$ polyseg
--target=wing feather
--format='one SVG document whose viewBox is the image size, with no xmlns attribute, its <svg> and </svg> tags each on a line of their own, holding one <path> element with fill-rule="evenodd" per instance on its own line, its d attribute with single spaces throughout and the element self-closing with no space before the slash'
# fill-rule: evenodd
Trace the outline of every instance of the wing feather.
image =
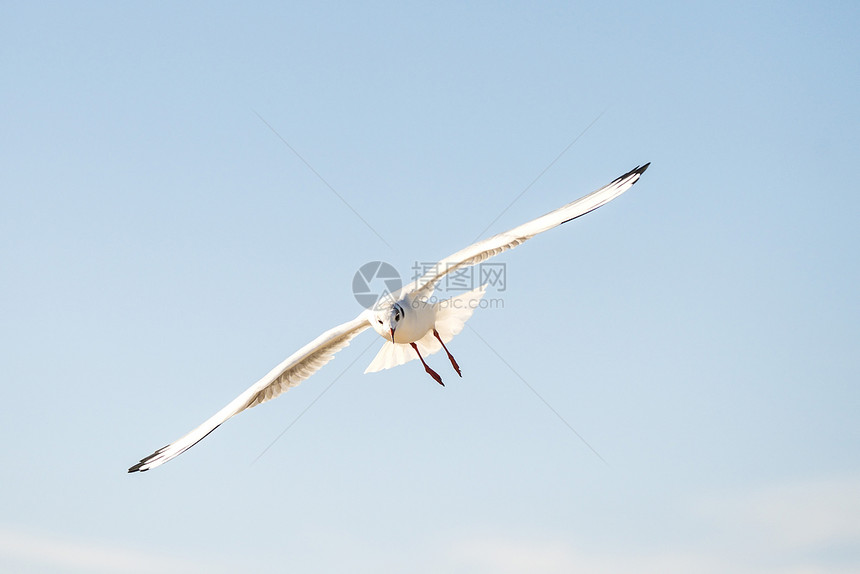
<svg viewBox="0 0 860 574">
<path fill-rule="evenodd" d="M 370 326 L 364 312 L 355 319 L 327 331 L 289 357 L 210 418 L 190 432 L 174 442 L 156 451 L 128 469 L 128 472 L 146 471 L 162 464 L 181 454 L 205 437 L 228 419 L 242 411 L 272 399 L 293 387 L 309 377 L 332 359 L 337 352 L 347 346 L 352 338 Z"/>
<path fill-rule="evenodd" d="M 502 252 L 518 246 L 534 236 L 592 211 L 611 201 L 632 187 L 651 163 L 647 163 L 643 166 L 637 167 L 603 187 L 562 207 L 512 229 L 478 242 L 455 253 L 438 262 L 435 267 L 403 290 L 415 297 L 425 297 L 431 294 L 437 282 L 447 274 L 457 269 L 474 265 L 484 261 Z"/>
</svg>

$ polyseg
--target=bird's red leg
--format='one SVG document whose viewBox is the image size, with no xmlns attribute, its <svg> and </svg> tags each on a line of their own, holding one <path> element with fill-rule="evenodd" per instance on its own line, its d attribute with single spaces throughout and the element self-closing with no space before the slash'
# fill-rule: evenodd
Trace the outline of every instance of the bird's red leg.
<svg viewBox="0 0 860 574">
<path fill-rule="evenodd" d="M 434 328 L 433 332 L 434 336 L 438 339 L 446 353 L 454 368 L 458 375 L 462 378 L 461 370 L 458 364 L 447 348 L 436 330 Z"/>
<path fill-rule="evenodd" d="M 426 363 L 418 350 L 417 346 L 414 342 L 410 343 L 412 347 L 416 352 L 424 367 L 426 372 L 437 382 L 441 385 L 445 386 L 437 372 L 436 372 L 426 364 Z"/>
</svg>

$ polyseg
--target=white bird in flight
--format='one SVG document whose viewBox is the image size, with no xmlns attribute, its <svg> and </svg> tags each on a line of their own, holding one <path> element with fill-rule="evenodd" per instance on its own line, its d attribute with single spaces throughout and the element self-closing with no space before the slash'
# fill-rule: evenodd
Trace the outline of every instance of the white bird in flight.
<svg viewBox="0 0 860 574">
<path fill-rule="evenodd" d="M 435 381 L 444 386 L 441 376 L 425 362 L 424 357 L 444 349 L 455 371 L 462 377 L 460 367 L 445 345 L 460 332 L 485 292 L 486 285 L 447 300 L 432 302 L 430 298 L 438 281 L 455 270 L 474 265 L 521 244 L 534 236 L 592 211 L 614 199 L 632 187 L 651 163 L 647 163 L 621 176 L 602 188 L 551 212 L 512 229 L 476 243 L 442 260 L 420 278 L 387 297 L 352 320 L 328 330 L 289 357 L 206 421 L 176 441 L 156 451 L 128 469 L 129 473 L 150 470 L 182 454 L 234 415 L 274 398 L 308 378 L 327 363 L 358 334 L 371 327 L 386 341 L 365 372 L 373 372 L 393 367 L 418 358 L 426 371 Z"/>
</svg>

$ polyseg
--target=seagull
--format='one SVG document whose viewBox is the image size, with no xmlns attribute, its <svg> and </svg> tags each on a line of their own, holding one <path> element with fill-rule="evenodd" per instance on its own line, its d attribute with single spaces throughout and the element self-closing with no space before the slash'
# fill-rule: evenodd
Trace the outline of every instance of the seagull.
<svg viewBox="0 0 860 574">
<path fill-rule="evenodd" d="M 431 297 L 438 281 L 451 272 L 477 264 L 514 247 L 537 235 L 590 212 L 616 198 L 635 184 L 651 163 L 637 167 L 595 191 L 544 215 L 505 232 L 480 241 L 443 259 L 418 279 L 384 298 L 371 308 L 365 310 L 354 319 L 328 330 L 290 356 L 210 418 L 184 436 L 139 461 L 128 469 L 129 473 L 146 471 L 159 466 L 181 454 L 200 441 L 231 417 L 245 410 L 273 399 L 312 375 L 326 364 L 357 335 L 370 327 L 386 341 L 365 372 L 375 372 L 419 359 L 426 373 L 444 387 L 441 376 L 426 363 L 425 356 L 444 350 L 455 372 L 462 378 L 461 368 L 445 344 L 460 332 L 485 293 L 486 285 L 446 300 L 432 302 Z"/>
</svg>

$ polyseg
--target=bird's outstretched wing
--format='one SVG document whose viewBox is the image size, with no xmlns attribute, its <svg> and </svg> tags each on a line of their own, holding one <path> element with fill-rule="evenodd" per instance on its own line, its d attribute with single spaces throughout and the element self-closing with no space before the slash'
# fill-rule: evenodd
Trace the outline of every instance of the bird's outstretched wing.
<svg viewBox="0 0 860 574">
<path fill-rule="evenodd" d="M 425 298 L 431 295 L 437 282 L 447 274 L 461 268 L 471 266 L 486 260 L 504 251 L 514 248 L 534 236 L 592 211 L 614 199 L 629 189 L 635 183 L 651 163 L 637 167 L 601 188 L 560 208 L 512 229 L 476 243 L 451 255 L 440 261 L 424 275 L 403 289 L 401 293 L 409 293 L 414 298 Z"/>
<path fill-rule="evenodd" d="M 201 440 L 228 419 L 242 411 L 274 398 L 308 378 L 333 358 L 335 353 L 347 346 L 352 338 L 370 326 L 366 314 L 363 313 L 351 321 L 330 329 L 286 359 L 235 399 L 199 426 L 181 438 L 149 455 L 128 469 L 128 472 L 146 471 L 162 464 L 181 454 Z"/>
</svg>

